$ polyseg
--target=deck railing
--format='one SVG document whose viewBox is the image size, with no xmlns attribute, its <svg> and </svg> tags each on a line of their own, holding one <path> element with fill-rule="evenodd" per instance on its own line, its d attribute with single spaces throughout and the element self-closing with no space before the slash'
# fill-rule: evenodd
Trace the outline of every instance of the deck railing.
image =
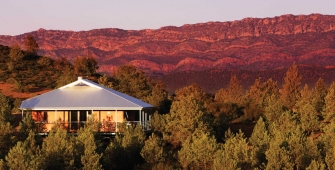
<svg viewBox="0 0 335 170">
<path fill-rule="evenodd" d="M 124 122 L 108 121 L 102 121 L 104 122 L 100 122 L 100 124 L 98 128 L 102 133 L 114 133 L 119 132 L 122 127 L 122 123 L 125 128 L 131 127 L 134 127 L 140 125 L 143 130 L 146 131 L 150 131 L 150 128 L 149 121 L 128 121 Z M 85 126 L 86 121 L 75 121 L 69 122 L 60 121 L 56 122 L 34 122 L 36 123 L 38 127 L 38 131 L 41 133 L 45 133 L 49 132 L 52 127 L 56 125 L 58 125 L 62 127 L 68 131 L 69 132 L 75 132 L 79 129 Z"/>
</svg>

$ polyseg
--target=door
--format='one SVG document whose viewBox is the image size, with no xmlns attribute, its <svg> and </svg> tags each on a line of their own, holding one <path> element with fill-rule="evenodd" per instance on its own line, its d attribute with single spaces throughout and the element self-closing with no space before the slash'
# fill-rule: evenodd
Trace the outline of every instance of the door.
<svg viewBox="0 0 335 170">
<path fill-rule="evenodd" d="M 71 130 L 78 130 L 78 122 L 79 124 L 78 116 L 78 111 L 71 111 L 70 114 L 70 118 L 71 122 L 70 127 Z"/>
<path fill-rule="evenodd" d="M 86 124 L 87 118 L 87 111 L 79 111 L 80 127 L 84 127 L 85 122 Z"/>
</svg>

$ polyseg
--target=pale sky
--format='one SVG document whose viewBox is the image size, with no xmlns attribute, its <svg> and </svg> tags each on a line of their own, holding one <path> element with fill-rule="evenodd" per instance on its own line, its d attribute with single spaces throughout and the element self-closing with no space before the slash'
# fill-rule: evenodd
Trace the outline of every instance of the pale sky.
<svg viewBox="0 0 335 170">
<path fill-rule="evenodd" d="M 49 30 L 67 30 L 78 31 L 105 28 L 118 28 L 128 30 L 153 29 L 157 29 L 164 26 L 181 26 L 185 24 L 205 23 L 211 21 L 229 21 L 240 20 L 247 17 L 260 18 L 279 16 L 285 14 L 295 14 L 293 15 L 317 13 L 331 15 L 335 15 L 335 0 L 0 0 L 0 35 L 17 35 L 37 30 L 41 28 Z"/>
</svg>

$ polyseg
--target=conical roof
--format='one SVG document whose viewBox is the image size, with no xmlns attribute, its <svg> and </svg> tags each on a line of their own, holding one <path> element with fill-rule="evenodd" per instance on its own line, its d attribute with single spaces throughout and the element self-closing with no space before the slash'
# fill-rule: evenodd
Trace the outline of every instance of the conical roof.
<svg viewBox="0 0 335 170">
<path fill-rule="evenodd" d="M 144 108 L 153 108 L 154 106 L 128 95 L 106 87 L 86 79 L 82 79 L 81 77 L 78 77 L 78 80 L 69 84 L 41 95 L 25 100 L 21 103 L 20 109 L 27 110 L 141 110 Z"/>
</svg>

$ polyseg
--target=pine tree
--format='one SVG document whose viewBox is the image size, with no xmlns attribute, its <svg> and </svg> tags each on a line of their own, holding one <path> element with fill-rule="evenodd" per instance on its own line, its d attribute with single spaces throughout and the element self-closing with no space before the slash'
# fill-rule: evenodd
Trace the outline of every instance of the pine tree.
<svg viewBox="0 0 335 170">
<path fill-rule="evenodd" d="M 86 126 L 78 131 L 77 141 L 80 142 L 80 143 L 84 149 L 83 154 L 82 152 L 81 159 L 82 169 L 85 170 L 90 170 L 94 169 L 95 170 L 102 169 L 102 166 L 99 161 L 102 156 L 102 155 L 97 153 L 96 151 L 97 149 L 96 142 L 94 136 L 93 126 L 89 126 L 85 125 Z"/>
<path fill-rule="evenodd" d="M 5 157 L 12 146 L 14 146 L 17 140 L 15 136 L 15 129 L 11 126 L 9 122 L 0 122 L 0 159 L 6 158 Z"/>
<path fill-rule="evenodd" d="M 99 68 L 98 63 L 98 62 L 93 56 L 89 55 L 89 56 L 76 57 L 73 62 L 74 69 L 74 73 L 77 75 L 84 76 L 90 76 L 96 73 L 96 70 Z"/>
<path fill-rule="evenodd" d="M 28 35 L 25 40 L 24 43 L 25 49 L 28 54 L 32 54 L 36 55 L 39 49 L 39 46 L 35 39 L 33 35 Z"/>
<path fill-rule="evenodd" d="M 106 148 L 104 156 L 104 169 L 133 169 L 136 164 L 144 163 L 144 160 L 140 154 L 141 150 L 144 145 L 145 135 L 140 125 L 133 126 L 129 126 L 124 123 L 119 126 L 119 133 L 115 137 L 114 141 L 110 143 L 110 145 Z"/>
<path fill-rule="evenodd" d="M 325 104 L 325 99 L 324 99 L 327 94 L 328 90 L 327 87 L 322 78 L 319 78 L 312 91 L 312 104 L 316 110 L 318 112 L 316 113 L 321 113 L 322 110 Z"/>
<path fill-rule="evenodd" d="M 232 76 L 228 85 L 227 88 L 223 89 L 221 89 L 217 92 L 215 96 L 215 100 L 223 103 L 228 102 L 239 104 L 241 104 L 242 100 L 243 92 L 243 88 L 236 76 L 235 74 L 234 76 Z"/>
<path fill-rule="evenodd" d="M 165 89 L 165 85 L 160 81 L 157 82 L 152 84 L 152 86 L 150 94 L 144 98 L 144 102 L 145 101 L 149 103 L 154 106 L 155 106 L 159 113 L 166 113 L 168 112 L 167 110 L 169 109 L 165 108 L 165 103 L 167 102 L 168 98 L 168 93 Z"/>
<path fill-rule="evenodd" d="M 35 133 L 31 130 L 27 138 L 24 142 L 19 141 L 16 145 L 12 148 L 11 149 L 6 157 L 7 165 L 11 169 L 39 169 L 41 168 L 39 160 L 41 159 L 40 154 L 40 150 L 36 144 L 35 137 Z"/>
<path fill-rule="evenodd" d="M 317 111 L 315 109 L 310 103 L 306 103 L 306 104 L 300 107 L 298 111 L 299 116 L 302 127 L 302 129 L 306 132 L 310 133 L 311 132 L 319 129 L 319 123 L 318 118 L 316 114 Z"/>
<path fill-rule="evenodd" d="M 325 104 L 323 108 L 322 115 L 325 121 L 328 122 L 330 121 L 335 122 L 335 101 L 335 82 L 333 82 L 330 87 L 326 96 L 325 97 Z"/>
<path fill-rule="evenodd" d="M 171 108 L 170 113 L 166 115 L 166 126 L 163 135 L 164 140 L 166 140 L 170 143 L 175 147 L 180 147 L 187 137 L 191 135 L 195 130 L 197 128 L 201 129 L 206 132 L 210 132 L 211 131 L 210 127 L 212 120 L 203 103 L 190 96 L 187 97 L 184 97 L 177 101 L 173 101 Z"/>
<path fill-rule="evenodd" d="M 216 144 L 216 139 L 208 133 L 205 132 L 201 130 L 195 130 L 195 132 L 185 140 L 182 147 L 178 152 L 178 160 L 181 164 L 184 169 L 190 169 L 188 168 L 194 169 L 192 168 L 210 169 L 211 166 L 213 162 L 215 153 L 219 147 L 217 143 Z"/>
<path fill-rule="evenodd" d="M 280 116 L 284 111 L 283 106 L 279 100 L 278 101 L 278 96 L 277 96 L 274 94 L 267 98 L 266 99 L 266 103 L 267 103 L 265 108 L 264 115 L 265 119 L 270 123 L 274 121 L 280 117 Z"/>
<path fill-rule="evenodd" d="M 4 95 L 0 92 L 0 121 L 2 124 L 6 124 L 6 122 L 8 122 L 12 124 L 14 122 L 14 118 L 10 111 L 11 111 L 11 107 L 9 103 L 9 99 Z"/>
<path fill-rule="evenodd" d="M 324 163 L 316 160 L 312 160 L 311 164 L 305 169 L 308 170 L 326 170 L 326 167 Z"/>
<path fill-rule="evenodd" d="M 21 50 L 21 48 L 16 42 L 12 47 L 11 45 L 11 49 L 9 55 L 9 56 L 12 62 L 17 63 L 15 62 L 20 62 L 22 59 L 24 55 L 23 54 Z"/>
<path fill-rule="evenodd" d="M 279 90 L 277 87 L 277 83 L 270 79 L 265 82 L 261 83 L 260 79 L 256 79 L 255 82 L 246 93 L 244 98 L 246 99 L 245 103 L 245 107 L 243 110 L 245 114 L 246 117 L 251 120 L 256 119 L 256 121 L 259 117 L 259 116 L 264 114 L 264 108 L 267 107 L 267 98 L 271 97 L 272 95 L 275 96 L 279 96 Z"/>
<path fill-rule="evenodd" d="M 164 163 L 167 158 L 167 154 L 165 150 L 164 149 L 165 145 L 165 141 L 164 141 L 158 136 L 154 134 L 152 134 L 150 138 L 145 141 L 145 145 L 143 147 L 141 151 L 141 155 L 145 160 L 147 162 L 153 165 L 159 164 L 160 163 Z"/>
<path fill-rule="evenodd" d="M 260 117 L 256 124 L 254 128 L 251 136 L 249 139 L 249 141 L 252 146 L 254 155 L 253 164 L 260 166 L 265 163 L 266 163 L 266 158 L 265 153 L 269 148 L 271 140 L 271 137 L 267 126 L 262 117 Z"/>
<path fill-rule="evenodd" d="M 76 164 L 75 161 L 75 151 L 73 141 L 71 141 L 67 134 L 67 131 L 62 129 L 62 127 L 58 126 L 51 130 L 48 136 L 44 141 L 42 145 L 42 148 L 41 153 L 42 151 L 41 165 L 43 169 L 66 169 L 72 167 Z"/>
<path fill-rule="evenodd" d="M 140 99 L 143 99 L 150 94 L 151 89 L 150 84 L 151 84 L 151 80 L 143 71 L 139 70 L 137 70 L 135 66 L 129 65 L 121 65 L 116 71 L 113 76 L 113 84 L 112 88 L 121 92 Z"/>
<path fill-rule="evenodd" d="M 27 115 L 23 118 L 22 122 L 20 122 L 19 128 L 20 140 L 23 141 L 27 138 L 30 132 L 30 131 L 34 131 L 32 132 L 37 133 L 38 131 L 37 126 L 32 118 L 31 114 L 25 114 Z"/>
<path fill-rule="evenodd" d="M 281 94 L 281 101 L 285 107 L 289 108 L 287 109 L 292 109 L 295 104 L 297 99 L 300 98 L 300 89 L 301 81 L 302 77 L 300 76 L 298 72 L 298 68 L 296 64 L 294 63 L 288 70 L 284 79 L 284 83 L 282 87 L 283 88 Z"/>
<path fill-rule="evenodd" d="M 225 136 L 225 143 L 221 149 L 218 149 L 217 153 L 215 154 L 214 163 L 213 165 L 214 169 L 250 169 L 251 167 L 251 151 L 249 148 L 248 143 L 244 135 L 241 131 L 237 134 L 235 134 L 231 133 L 229 129 Z"/>
<path fill-rule="evenodd" d="M 9 54 L 10 60 L 8 60 L 7 66 L 8 64 L 8 69 L 11 71 L 16 71 L 17 67 L 17 63 L 21 62 L 22 59 L 24 55 L 23 54 L 21 50 L 21 48 L 16 42 L 12 47 L 11 45 L 11 49 Z"/>
<path fill-rule="evenodd" d="M 2 160 L 4 159 L 0 159 L 0 169 L 4 170 L 9 168 L 7 166 L 6 163 Z"/>
<path fill-rule="evenodd" d="M 106 74 L 103 74 L 103 76 L 100 76 L 98 80 L 98 83 L 108 88 L 111 88 L 112 86 L 110 79 Z"/>
</svg>

